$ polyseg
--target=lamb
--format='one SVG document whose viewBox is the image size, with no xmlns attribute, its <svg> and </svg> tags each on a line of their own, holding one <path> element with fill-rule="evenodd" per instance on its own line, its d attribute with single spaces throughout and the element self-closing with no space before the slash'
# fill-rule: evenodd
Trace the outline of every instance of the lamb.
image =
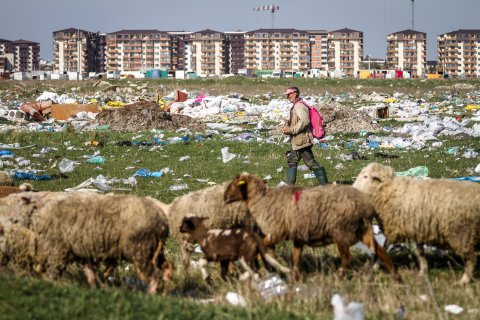
<svg viewBox="0 0 480 320">
<path fill-rule="evenodd" d="M 200 262 L 203 277 L 206 281 L 210 278 L 205 268 L 209 261 L 221 262 L 221 276 L 225 281 L 228 270 L 229 263 L 238 260 L 251 277 L 255 277 L 253 270 L 257 270 L 257 255 L 260 254 L 265 264 L 268 263 L 281 272 L 286 273 L 290 273 L 289 269 L 284 267 L 271 256 L 267 253 L 267 249 L 263 243 L 261 237 L 252 231 L 244 228 L 226 229 L 208 229 L 203 225 L 202 221 L 209 218 L 195 216 L 191 217 L 184 217 L 179 232 L 191 234 L 191 239 L 199 243 L 202 250 L 205 256 Z"/>
<path fill-rule="evenodd" d="M 132 263 L 143 281 L 149 281 L 149 293 L 155 293 L 158 285 L 160 267 L 163 271 L 164 291 L 167 287 L 172 273 L 172 264 L 166 260 L 164 253 L 164 245 L 169 232 L 167 219 L 160 207 L 159 202 L 153 198 L 119 195 L 100 195 L 87 192 L 69 193 L 48 193 L 44 192 L 30 197 L 24 193 L 22 197 L 34 209 L 35 201 L 39 202 L 39 210 L 25 210 L 21 211 L 24 215 L 17 218 L 20 224 L 36 234 L 36 250 L 34 254 L 34 260 L 41 270 L 46 272 L 50 278 L 56 278 L 65 268 L 70 263 L 76 261 L 85 263 L 85 272 L 88 282 L 93 288 L 96 284 L 96 278 L 93 269 L 94 264 L 102 261 L 112 264 L 122 259 Z M 42 195 L 52 201 L 42 202 Z"/>
<path fill-rule="evenodd" d="M 224 229 L 240 227 L 253 228 L 254 224 L 244 203 L 233 203 L 229 205 L 224 203 L 223 196 L 226 187 L 228 183 L 225 183 L 209 187 L 177 197 L 174 201 L 165 207 L 164 210 L 168 217 L 171 233 L 181 244 L 183 255 L 183 263 L 185 270 L 188 270 L 191 254 L 193 251 L 193 242 L 190 238 L 190 234 L 181 233 L 180 228 L 185 217 L 194 215 L 196 216 L 207 217 L 210 219 L 204 221 L 205 228 L 214 229 Z"/>
<path fill-rule="evenodd" d="M 409 177 L 394 177 L 394 168 L 376 163 L 371 163 L 361 170 L 353 186 L 367 194 L 370 198 L 379 216 L 382 228 L 390 244 L 408 240 L 412 240 L 417 244 L 420 266 L 420 274 L 428 273 L 428 264 L 423 251 L 425 244 L 451 249 L 466 260 L 465 271 L 460 281 L 461 284 L 466 284 L 471 281 L 477 259 L 476 252 L 480 247 L 480 185 L 470 182 L 462 182 L 445 179 L 434 179 L 422 180 Z"/>
<path fill-rule="evenodd" d="M 256 176 L 246 173 L 241 173 L 228 186 L 224 196 L 227 203 L 238 201 L 244 201 L 260 229 L 266 236 L 263 241 L 268 247 L 287 239 L 293 240 L 294 248 L 292 253 L 295 279 L 300 279 L 300 262 L 301 252 L 304 245 L 318 246 L 327 244 L 333 240 L 339 251 L 341 262 L 340 273 L 343 274 L 351 259 L 349 247 L 359 241 L 363 241 L 383 262 L 394 279 L 400 279 L 384 248 L 375 242 L 371 222 L 375 212 L 373 207 L 362 193 L 351 187 L 339 185 L 330 185 L 306 189 L 295 187 L 269 188 L 264 180 Z"/>
</svg>

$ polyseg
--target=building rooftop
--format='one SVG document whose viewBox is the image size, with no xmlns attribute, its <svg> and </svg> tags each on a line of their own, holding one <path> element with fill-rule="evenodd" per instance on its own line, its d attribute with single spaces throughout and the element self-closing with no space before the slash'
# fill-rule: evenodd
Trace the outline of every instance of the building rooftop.
<svg viewBox="0 0 480 320">
<path fill-rule="evenodd" d="M 11 40 L 3 39 L 0 38 L 0 43 L 11 42 L 13 42 Z"/>
<path fill-rule="evenodd" d="M 91 32 L 89 31 L 88 31 L 76 28 L 70 27 L 72 28 L 69 28 L 61 30 L 54 31 L 53 33 L 63 32 L 65 33 L 82 32 Z"/>
<path fill-rule="evenodd" d="M 208 34 L 222 33 L 224 32 L 221 32 L 209 29 L 206 29 L 199 31 L 193 33 Z"/>
<path fill-rule="evenodd" d="M 480 29 L 461 29 L 447 33 L 445 34 L 449 35 L 464 34 L 480 34 Z"/>
<path fill-rule="evenodd" d="M 390 35 L 403 34 L 427 34 L 424 32 L 417 31 L 410 29 L 406 29 L 408 30 L 405 30 L 393 33 Z"/>
<path fill-rule="evenodd" d="M 21 39 L 17 40 L 16 40 L 11 43 L 13 44 L 40 44 L 37 42 L 30 41 L 26 40 Z"/>
<path fill-rule="evenodd" d="M 289 28 L 285 29 L 258 29 L 251 31 L 245 33 L 289 33 L 306 32 L 303 30 L 299 30 L 292 28 Z"/>
<path fill-rule="evenodd" d="M 332 33 L 362 33 L 362 31 L 358 31 L 356 30 L 350 29 L 346 27 L 346 28 L 341 29 L 333 31 L 330 32 Z"/>
<path fill-rule="evenodd" d="M 169 34 L 165 31 L 161 31 L 154 29 L 147 29 L 143 30 L 122 30 L 109 33 L 107 33 L 111 35 L 114 34 Z"/>
</svg>

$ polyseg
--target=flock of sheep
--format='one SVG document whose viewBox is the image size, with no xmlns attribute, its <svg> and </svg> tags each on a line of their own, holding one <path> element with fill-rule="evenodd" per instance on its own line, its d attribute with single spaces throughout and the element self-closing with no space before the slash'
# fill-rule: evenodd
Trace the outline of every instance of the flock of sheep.
<svg viewBox="0 0 480 320">
<path fill-rule="evenodd" d="M 102 283 L 102 278 L 98 273 L 100 262 L 107 266 L 104 276 L 121 262 L 130 263 L 148 287 L 148 292 L 155 293 L 160 285 L 166 293 L 174 268 L 165 255 L 165 243 L 169 235 L 175 237 L 181 244 L 184 268 L 188 268 L 195 243 L 199 244 L 204 254 L 200 264 L 204 280 L 210 280 L 206 267 L 209 261 L 221 262 L 222 277 L 227 277 L 230 263 L 238 260 L 249 276 L 256 276 L 259 255 L 265 263 L 297 280 L 301 277 L 300 263 L 303 246 L 321 246 L 332 243 L 336 245 L 340 258 L 340 276 L 344 273 L 351 259 L 350 247 L 359 241 L 365 243 L 374 257 L 379 258 L 394 280 L 401 280 L 385 248 L 389 244 L 408 241 L 416 242 L 421 274 L 429 270 L 424 254 L 424 245 L 431 245 L 451 250 L 465 259 L 465 271 L 459 283 L 466 284 L 473 278 L 480 248 L 480 184 L 442 179 L 423 180 L 407 177 L 395 177 L 393 168 L 372 162 L 360 172 L 353 186 L 329 185 L 310 188 L 288 187 L 269 187 L 263 179 L 247 173 L 240 174 L 233 180 L 178 197 L 168 205 L 150 197 L 82 192 L 73 193 L 57 192 L 33 192 L 13 187 L 0 187 L 0 268 L 22 270 L 55 279 L 73 262 L 82 264 L 87 281 L 92 288 Z M 293 271 L 278 263 L 272 252 L 275 245 L 287 240 L 293 241 L 292 259 Z M 375 241 L 372 228 L 373 219 L 377 220 L 388 241 L 384 248 Z"/>
</svg>

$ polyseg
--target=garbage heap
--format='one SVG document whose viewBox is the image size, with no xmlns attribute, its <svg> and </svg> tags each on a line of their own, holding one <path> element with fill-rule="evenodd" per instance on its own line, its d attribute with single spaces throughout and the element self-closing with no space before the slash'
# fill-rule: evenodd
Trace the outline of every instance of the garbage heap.
<svg viewBox="0 0 480 320">
<path fill-rule="evenodd" d="M 342 133 L 354 133 L 363 130 L 374 132 L 380 129 L 380 126 L 373 122 L 371 117 L 365 112 L 348 107 L 343 106 L 337 103 L 328 103 L 317 106 L 317 108 L 322 116 L 324 121 L 324 126 L 326 130 L 327 134 Z"/>
<path fill-rule="evenodd" d="M 98 113 L 96 120 L 99 125 L 109 125 L 111 130 L 122 131 L 141 131 L 153 129 L 166 130 L 170 130 L 174 131 L 181 128 L 187 128 L 193 130 L 205 130 L 205 125 L 188 116 L 176 114 L 166 113 L 154 102 L 138 102 L 113 110 L 103 110 Z"/>
</svg>

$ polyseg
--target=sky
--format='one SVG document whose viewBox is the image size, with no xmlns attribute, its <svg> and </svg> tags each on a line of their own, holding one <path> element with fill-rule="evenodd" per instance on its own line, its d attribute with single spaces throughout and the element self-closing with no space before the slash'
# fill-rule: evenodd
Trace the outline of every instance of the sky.
<svg viewBox="0 0 480 320">
<path fill-rule="evenodd" d="M 275 28 L 293 28 L 301 30 L 322 30 L 333 31 L 347 27 L 364 33 L 364 55 L 383 59 L 386 55 L 386 38 L 388 34 L 412 28 L 412 0 L 172 0 L 33 0 L 0 0 L 0 38 L 10 40 L 24 39 L 40 43 L 40 57 L 53 60 L 53 32 L 72 27 L 94 32 L 113 32 L 125 29 L 157 29 L 163 31 L 199 31 L 207 28 L 219 31 L 248 31 L 272 27 L 272 14 L 268 11 L 253 11 L 253 8 L 266 5 L 277 5 L 281 7 L 274 15 L 273 23 Z M 460 29 L 480 29 L 480 0 L 415 0 L 415 19 L 414 30 L 427 33 L 427 60 L 436 60 L 436 39 L 438 35 Z"/>
</svg>

